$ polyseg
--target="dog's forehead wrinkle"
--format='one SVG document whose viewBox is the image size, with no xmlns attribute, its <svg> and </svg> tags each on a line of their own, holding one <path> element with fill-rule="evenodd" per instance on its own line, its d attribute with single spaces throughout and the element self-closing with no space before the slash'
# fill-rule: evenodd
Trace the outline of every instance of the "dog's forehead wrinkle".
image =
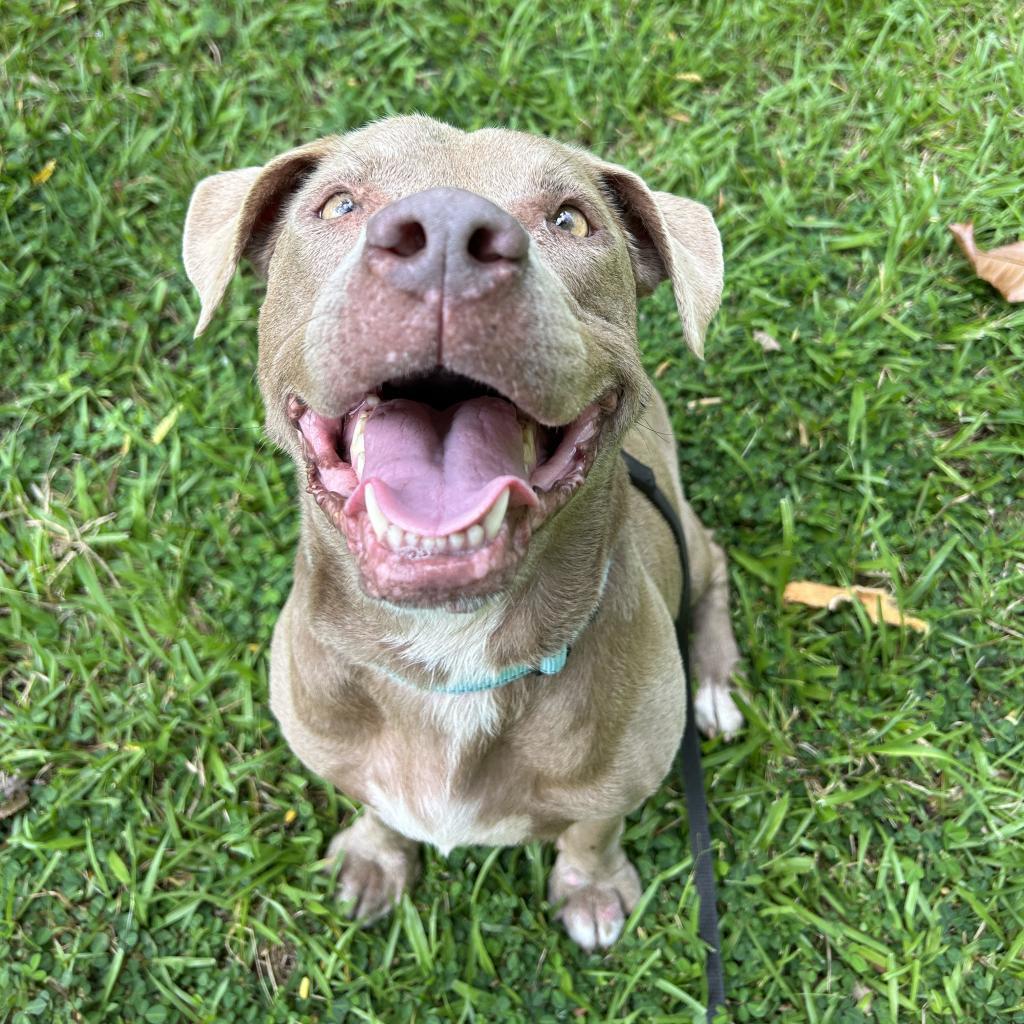
<svg viewBox="0 0 1024 1024">
<path fill-rule="evenodd" d="M 375 187 L 393 201 L 412 193 L 438 187 L 457 187 L 480 194 L 505 207 L 525 201 L 556 198 L 584 193 L 592 200 L 600 196 L 583 160 L 573 150 L 557 142 L 503 129 L 489 128 L 467 133 L 421 116 L 390 118 L 351 133 L 335 147 L 310 180 L 310 187 L 317 188 L 332 180 Z"/>
<path fill-rule="evenodd" d="M 356 154 L 345 152 L 322 162 L 306 181 L 304 192 L 316 191 L 329 185 L 348 186 L 360 186 L 369 180 L 366 171 L 366 162 Z"/>
</svg>

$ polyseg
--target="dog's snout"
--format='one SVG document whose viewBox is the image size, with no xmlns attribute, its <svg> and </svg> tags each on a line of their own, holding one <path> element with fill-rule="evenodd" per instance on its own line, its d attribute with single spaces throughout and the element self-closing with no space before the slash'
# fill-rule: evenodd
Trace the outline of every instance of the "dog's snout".
<svg viewBox="0 0 1024 1024">
<path fill-rule="evenodd" d="M 366 224 L 366 258 L 371 271 L 381 280 L 405 292 L 423 297 L 432 293 L 443 294 L 448 300 L 480 298 L 516 278 L 522 271 L 529 246 L 529 237 L 516 218 L 480 195 L 457 188 L 437 188 L 413 194 L 380 209 Z"/>
</svg>

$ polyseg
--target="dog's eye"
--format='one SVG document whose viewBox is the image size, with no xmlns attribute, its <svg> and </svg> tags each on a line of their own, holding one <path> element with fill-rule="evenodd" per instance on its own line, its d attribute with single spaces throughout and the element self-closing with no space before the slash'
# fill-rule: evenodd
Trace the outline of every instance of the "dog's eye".
<svg viewBox="0 0 1024 1024">
<path fill-rule="evenodd" d="M 551 220 L 551 224 L 558 229 L 566 231 L 576 237 L 587 237 L 590 233 L 590 226 L 582 211 L 572 206 L 566 205 L 559 208 L 555 215 Z"/>
<path fill-rule="evenodd" d="M 340 192 L 331 196 L 322 207 L 319 214 L 320 218 L 326 220 L 335 219 L 352 212 L 356 205 L 351 194 L 347 192 Z"/>
</svg>

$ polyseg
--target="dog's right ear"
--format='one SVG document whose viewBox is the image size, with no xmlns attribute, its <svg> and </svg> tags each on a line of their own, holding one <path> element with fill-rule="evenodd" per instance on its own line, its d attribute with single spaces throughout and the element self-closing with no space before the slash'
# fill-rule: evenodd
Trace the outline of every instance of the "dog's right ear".
<svg viewBox="0 0 1024 1024">
<path fill-rule="evenodd" d="M 187 275 L 199 294 L 201 302 L 200 316 L 194 333 L 197 337 L 205 330 L 222 299 L 241 258 L 247 256 L 264 275 L 280 228 L 280 216 L 287 200 L 330 149 L 331 138 L 324 138 L 283 154 L 261 167 L 252 167 L 215 174 L 200 181 L 192 195 L 185 221 L 183 244 L 183 261 Z"/>
<path fill-rule="evenodd" d="M 695 355 L 703 359 L 704 332 L 719 305 L 723 286 L 723 263 L 721 239 L 710 210 L 698 202 L 668 193 L 654 191 L 636 174 L 621 166 L 598 161 L 597 167 L 602 187 L 619 216 L 630 240 L 630 251 L 638 294 L 650 293 L 661 280 L 668 279 L 671 283 L 686 342 Z"/>
</svg>

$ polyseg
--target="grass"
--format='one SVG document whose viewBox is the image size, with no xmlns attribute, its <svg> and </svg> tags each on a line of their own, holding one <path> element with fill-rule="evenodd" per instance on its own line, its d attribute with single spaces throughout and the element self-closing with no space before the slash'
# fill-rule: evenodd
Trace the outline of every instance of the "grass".
<svg viewBox="0 0 1024 1024">
<path fill-rule="evenodd" d="M 14 1022 L 699 1021 L 704 987 L 680 791 L 672 780 L 628 823 L 627 846 L 649 888 L 625 938 L 606 956 L 584 956 L 561 934 L 543 897 L 550 848 L 427 852 L 424 880 L 389 922 L 364 932 L 340 920 L 317 860 L 350 803 L 304 771 L 282 741 L 266 706 L 266 648 L 287 589 L 298 522 L 291 469 L 263 443 L 254 368 L 259 285 L 243 273 L 211 331 L 191 340 L 198 305 L 179 264 L 180 229 L 192 185 L 213 170 L 262 162 L 294 143 L 392 112 L 423 111 L 469 128 L 496 122 L 584 144 L 716 209 L 727 253 L 727 290 L 701 365 L 684 355 L 665 290 L 645 304 L 640 327 L 645 355 L 674 411 L 690 498 L 732 554 L 735 624 L 749 671 L 748 728 L 734 744 L 706 743 L 732 1020 L 812 1023 L 1024 1021 L 1024 404 L 1024 308 L 1005 305 L 952 248 L 947 223 L 974 218 L 985 246 L 1023 236 L 1024 15 L 1012 6 L 914 3 L 640 4 L 371 3 L 272 5 L 9 1 L 3 15 L 0 315 L 0 769 L 29 783 L 27 807 L 0 821 L 0 1020 Z M 933 626 L 927 638 L 871 624 L 857 608 L 829 614 L 781 604 L 791 578 L 884 585 Z M 762 352 L 754 330 L 777 337 L 781 351 Z"/>
</svg>

